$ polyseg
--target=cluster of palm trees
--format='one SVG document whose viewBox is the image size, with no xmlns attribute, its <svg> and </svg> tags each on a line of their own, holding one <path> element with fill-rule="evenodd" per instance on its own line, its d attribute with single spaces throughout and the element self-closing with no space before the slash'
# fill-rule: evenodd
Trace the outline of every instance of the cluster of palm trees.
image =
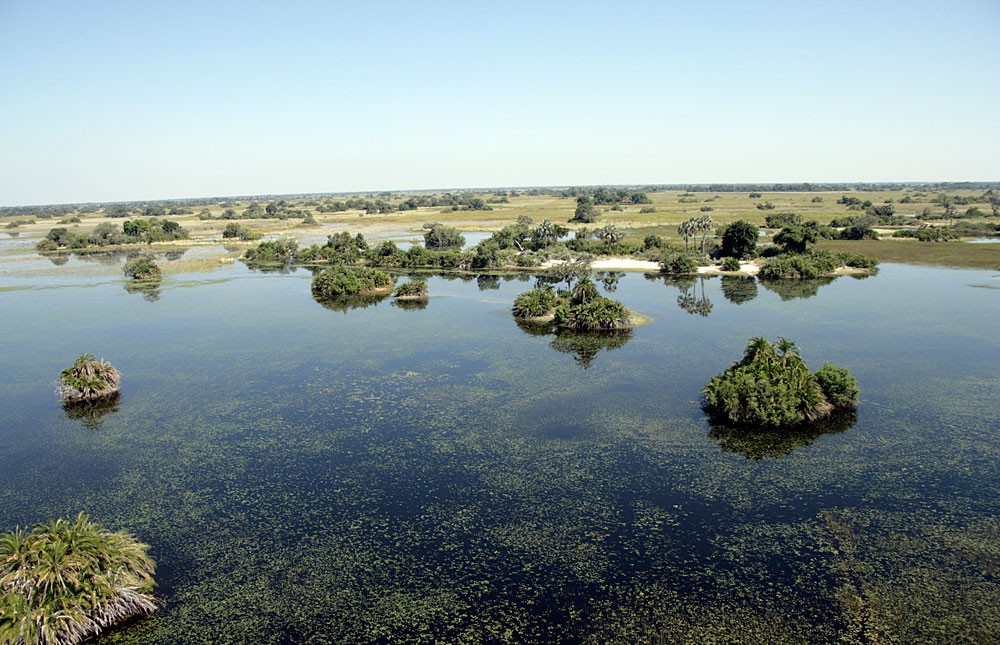
<svg viewBox="0 0 1000 645">
<path fill-rule="evenodd" d="M 109 362 L 97 359 L 92 354 L 83 354 L 76 360 L 72 366 L 63 370 L 60 375 L 60 385 L 58 392 L 65 403 L 77 403 L 97 401 L 111 396 L 120 390 L 120 374 Z"/>
<path fill-rule="evenodd" d="M 146 551 L 150 548 L 127 533 L 108 531 L 82 513 L 75 519 L 59 519 L 37 525 L 30 531 L 19 529 L 0 537 L 0 643 L 16 645 L 49 644 L 75 644 L 129 618 L 155 611 L 157 603 L 153 596 L 155 564 Z"/>
<path fill-rule="evenodd" d="M 684 238 L 685 244 L 685 250 L 688 250 L 689 242 L 689 238 L 695 238 L 696 242 L 698 235 L 701 235 L 701 251 L 704 255 L 707 235 L 717 227 L 717 223 L 708 214 L 703 216 L 690 218 L 681 223 L 678 227 L 678 234 Z"/>
<path fill-rule="evenodd" d="M 768 427 L 790 426 L 806 422 L 813 422 L 830 414 L 834 409 L 851 407 L 856 403 L 858 394 L 857 382 L 846 370 L 827 364 L 816 373 L 810 372 L 794 343 L 782 337 L 774 345 L 764 338 L 756 337 L 749 341 L 742 360 L 709 381 L 703 392 L 703 406 L 714 418 L 728 423 Z"/>
</svg>

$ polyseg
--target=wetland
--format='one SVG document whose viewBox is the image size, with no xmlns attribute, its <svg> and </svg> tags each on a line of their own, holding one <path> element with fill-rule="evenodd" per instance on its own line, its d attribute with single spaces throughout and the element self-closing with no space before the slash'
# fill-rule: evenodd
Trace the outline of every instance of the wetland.
<svg viewBox="0 0 1000 645">
<path fill-rule="evenodd" d="M 99 643 L 386 642 L 987 642 L 1000 631 L 1000 486 L 998 272 L 883 263 L 877 275 L 782 281 L 733 276 L 667 277 L 633 272 L 596 275 L 601 290 L 649 319 L 648 324 L 614 335 L 574 334 L 517 324 L 510 305 L 534 283 L 534 275 L 393 273 L 394 279 L 425 278 L 429 299 L 403 304 L 385 296 L 330 301 L 312 296 L 310 270 L 292 267 L 266 272 L 218 259 L 231 253 L 212 245 L 158 254 L 164 278 L 143 290 L 121 276 L 126 254 L 40 257 L 29 240 L 11 238 L 0 256 L 0 309 L 3 313 L 0 438 L 0 526 L 4 530 L 81 512 L 147 542 L 156 564 L 160 610 L 99 638 Z M 808 360 L 848 367 L 860 386 L 859 406 L 806 429 L 757 433 L 711 424 L 700 406 L 700 390 L 757 336 L 794 338 Z M 118 395 L 99 407 L 64 409 L 54 392 L 60 371 L 83 351 L 112 362 L 122 375 Z"/>
</svg>

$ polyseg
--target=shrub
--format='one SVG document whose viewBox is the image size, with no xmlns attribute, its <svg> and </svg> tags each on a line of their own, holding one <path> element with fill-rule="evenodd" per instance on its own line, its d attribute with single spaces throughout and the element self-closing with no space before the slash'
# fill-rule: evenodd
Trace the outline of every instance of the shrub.
<svg viewBox="0 0 1000 645">
<path fill-rule="evenodd" d="M 465 239 L 456 228 L 446 226 L 439 223 L 430 223 L 423 226 L 429 230 L 424 234 L 425 244 L 425 248 L 433 250 L 461 249 L 465 243 Z"/>
<path fill-rule="evenodd" d="M 149 547 L 125 532 L 110 532 L 81 513 L 75 520 L 59 519 L 35 526 L 30 532 L 19 528 L 0 537 L 0 643 L 42 643 L 77 644 L 129 618 L 155 611 L 158 604 L 153 596 L 155 564 L 148 554 Z"/>
<path fill-rule="evenodd" d="M 721 266 L 722 270 L 732 272 L 739 271 L 741 267 L 740 263 L 738 259 L 730 256 L 723 259 Z"/>
<path fill-rule="evenodd" d="M 831 364 L 827 363 L 815 373 L 815 377 L 828 401 L 835 407 L 851 407 L 856 405 L 860 390 L 856 380 L 847 369 L 837 367 Z"/>
<path fill-rule="evenodd" d="M 512 313 L 515 318 L 536 318 L 551 314 L 559 301 L 558 296 L 551 286 L 527 291 L 517 296 L 513 302 Z"/>
<path fill-rule="evenodd" d="M 137 280 L 157 280 L 162 278 L 162 271 L 150 257 L 141 256 L 128 260 L 123 267 L 123 272 L 125 276 Z"/>
<path fill-rule="evenodd" d="M 281 239 L 277 240 L 269 240 L 261 243 L 256 247 L 245 250 L 244 259 L 249 263 L 274 264 L 286 264 L 296 261 L 298 254 L 298 250 L 297 241 L 290 239 Z"/>
<path fill-rule="evenodd" d="M 614 330 L 627 329 L 630 325 L 630 312 L 622 303 L 602 296 L 597 296 L 585 303 L 557 308 L 555 322 L 558 326 L 583 331 Z"/>
<path fill-rule="evenodd" d="M 698 261 L 688 253 L 674 253 L 663 259 L 660 264 L 660 269 L 661 273 L 676 275 L 696 273 L 698 268 Z"/>
<path fill-rule="evenodd" d="M 410 299 L 424 299 L 428 298 L 429 294 L 428 286 L 425 280 L 418 278 L 411 278 L 409 281 L 398 286 L 395 290 L 393 295 L 397 298 Z"/>
<path fill-rule="evenodd" d="M 244 241 L 256 240 L 259 236 L 249 229 L 235 222 L 229 222 L 224 229 L 222 235 L 224 239 L 238 239 Z"/>
<path fill-rule="evenodd" d="M 120 389 L 120 374 L 109 362 L 96 359 L 92 354 L 83 354 L 75 361 L 73 365 L 63 370 L 60 375 L 60 386 L 57 391 L 64 402 L 80 402 L 95 401 L 112 395 Z"/>
<path fill-rule="evenodd" d="M 725 227 L 721 234 L 722 244 L 721 253 L 726 256 L 732 256 L 737 259 L 753 257 L 755 255 L 758 236 L 758 226 L 743 220 L 738 220 Z"/>
<path fill-rule="evenodd" d="M 387 273 L 378 269 L 363 267 L 333 266 L 315 275 L 312 282 L 312 292 L 317 295 L 327 297 L 335 297 L 349 295 L 363 295 L 392 288 L 393 278 Z"/>
</svg>

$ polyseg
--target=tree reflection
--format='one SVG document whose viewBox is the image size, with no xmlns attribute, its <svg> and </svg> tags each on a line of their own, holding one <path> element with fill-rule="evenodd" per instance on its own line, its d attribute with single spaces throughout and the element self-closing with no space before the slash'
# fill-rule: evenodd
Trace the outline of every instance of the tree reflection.
<svg viewBox="0 0 1000 645">
<path fill-rule="evenodd" d="M 501 283 L 501 276 L 492 274 L 481 274 L 476 277 L 477 286 L 480 291 L 493 290 L 500 289 Z"/>
<path fill-rule="evenodd" d="M 595 274 L 595 278 L 600 281 L 607 292 L 612 293 L 616 291 L 620 279 L 625 276 L 625 273 L 620 271 L 600 271 Z"/>
<path fill-rule="evenodd" d="M 677 299 L 678 307 L 689 314 L 707 317 L 711 312 L 713 305 L 706 295 L 704 285 L 706 278 L 703 276 L 697 276 L 676 285 L 681 292 Z"/>
<path fill-rule="evenodd" d="M 161 295 L 160 288 L 163 280 L 156 279 L 152 280 L 130 280 L 124 283 L 124 288 L 128 294 L 142 294 L 145 300 L 149 302 L 155 302 L 159 300 Z"/>
<path fill-rule="evenodd" d="M 430 300 L 425 298 L 423 299 L 407 300 L 395 299 L 391 302 L 392 306 L 396 307 L 405 311 L 417 311 L 426 309 Z"/>
<path fill-rule="evenodd" d="M 724 297 L 731 302 L 738 305 L 751 301 L 758 296 L 758 290 L 756 278 L 749 276 L 723 276 L 721 279 L 721 288 Z"/>
<path fill-rule="evenodd" d="M 338 311 L 346 314 L 350 311 L 356 309 L 362 309 L 375 306 L 390 297 L 390 293 L 382 293 L 382 294 L 347 296 L 328 298 L 313 294 L 313 299 L 323 307 L 332 311 Z"/>
<path fill-rule="evenodd" d="M 550 343 L 550 347 L 557 351 L 573 355 L 574 362 L 584 369 L 588 369 L 597 355 L 601 350 L 610 351 L 624 346 L 631 338 L 631 329 L 613 332 L 581 332 L 557 331 L 555 337 Z"/>
<path fill-rule="evenodd" d="M 121 402 L 121 393 L 116 391 L 110 395 L 101 399 L 93 401 L 76 401 L 63 404 L 63 411 L 67 418 L 73 420 L 80 420 L 85 427 L 95 430 L 100 428 L 103 424 L 106 416 L 112 414 L 118 410 Z"/>
<path fill-rule="evenodd" d="M 777 294 L 784 301 L 795 299 L 805 299 L 813 297 L 817 294 L 820 287 L 827 285 L 834 281 L 837 277 L 823 277 L 810 279 L 773 279 L 769 280 L 761 279 L 760 283 L 764 288 Z"/>
<path fill-rule="evenodd" d="M 790 428 L 767 429 L 729 426 L 710 422 L 711 428 L 708 437 L 719 442 L 722 451 L 741 454 L 747 459 L 760 460 L 767 458 L 781 458 L 798 448 L 808 446 L 820 436 L 845 432 L 857 423 L 857 414 L 855 410 L 847 409 L 833 414 L 817 422 Z"/>
</svg>

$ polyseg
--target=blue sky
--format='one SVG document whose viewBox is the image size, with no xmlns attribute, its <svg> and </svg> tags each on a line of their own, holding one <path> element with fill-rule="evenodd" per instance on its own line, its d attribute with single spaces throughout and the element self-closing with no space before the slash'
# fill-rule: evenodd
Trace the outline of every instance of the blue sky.
<svg viewBox="0 0 1000 645">
<path fill-rule="evenodd" d="M 0 0 L 0 205 L 180 198 L 218 195 L 508 186 L 708 182 L 1000 180 L 1000 2 L 993 0 L 938 2 L 502 2 L 135 2 Z"/>
</svg>

